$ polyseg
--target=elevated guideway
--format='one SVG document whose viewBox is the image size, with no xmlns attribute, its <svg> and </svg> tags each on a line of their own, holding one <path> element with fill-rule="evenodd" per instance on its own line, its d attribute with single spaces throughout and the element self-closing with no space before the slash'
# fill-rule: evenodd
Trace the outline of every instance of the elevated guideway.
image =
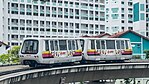
<svg viewBox="0 0 149 84">
<path fill-rule="evenodd" d="M 149 63 L 119 63 L 115 64 L 99 64 L 81 65 L 71 66 L 61 67 L 46 69 L 38 69 L 26 71 L 19 72 L 6 75 L 0 76 L 0 84 L 8 84 L 12 83 L 17 84 L 53 84 L 60 84 L 64 82 L 66 83 L 70 82 L 85 81 L 101 80 L 104 79 L 115 79 L 132 78 L 138 78 L 149 77 Z"/>
</svg>

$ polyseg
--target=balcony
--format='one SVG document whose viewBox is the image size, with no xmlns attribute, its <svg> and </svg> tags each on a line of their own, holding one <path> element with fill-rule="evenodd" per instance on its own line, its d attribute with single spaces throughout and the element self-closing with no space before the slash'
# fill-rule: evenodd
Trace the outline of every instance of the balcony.
<svg viewBox="0 0 149 84">
<path fill-rule="evenodd" d="M 59 25 L 58 28 L 60 28 L 60 29 L 64 27 L 61 25 Z"/>
<path fill-rule="evenodd" d="M 25 26 L 25 23 L 20 23 L 20 26 Z"/>
<path fill-rule="evenodd" d="M 35 24 L 32 26 L 37 27 L 38 27 L 38 24 Z"/>
<path fill-rule="evenodd" d="M 18 30 L 12 30 L 12 33 L 18 33 Z"/>
<path fill-rule="evenodd" d="M 133 21 L 133 19 L 132 18 L 128 18 L 128 21 Z"/>
<path fill-rule="evenodd" d="M 18 8 L 16 7 L 12 7 L 12 9 L 10 10 L 17 12 L 18 12 Z"/>
<path fill-rule="evenodd" d="M 146 12 L 149 12 L 149 8 L 148 9 L 147 7 Z"/>
<path fill-rule="evenodd" d="M 13 0 L 11 1 L 18 2 L 18 0 L 17 0 Z"/>
<path fill-rule="evenodd" d="M 76 8 L 79 8 L 79 5 L 76 5 Z"/>
<path fill-rule="evenodd" d="M 93 7 L 91 6 L 88 8 L 93 9 Z"/>
<path fill-rule="evenodd" d="M 52 25 L 52 28 L 56 28 L 56 25 Z"/>
<path fill-rule="evenodd" d="M 75 14 L 75 16 L 79 16 L 79 14 Z"/>
<path fill-rule="evenodd" d="M 105 21 L 105 17 L 101 16 L 100 19 L 101 21 Z"/>
<path fill-rule="evenodd" d="M 18 23 L 14 23 L 12 22 L 13 27 L 14 26 L 18 26 Z"/>
<path fill-rule="evenodd" d="M 27 12 L 31 12 L 31 9 L 29 8 L 27 8 Z M 37 11 L 38 11 L 38 10 L 37 9 Z"/>
<path fill-rule="evenodd" d="M 149 18 L 146 18 L 146 21 L 149 21 Z"/>
<path fill-rule="evenodd" d="M 44 27 L 44 24 L 40 24 L 40 27 Z"/>
<path fill-rule="evenodd" d="M 81 17 L 88 17 L 88 14 L 81 14 Z"/>
<path fill-rule="evenodd" d="M 58 15 L 62 15 L 62 11 L 58 11 Z"/>
<path fill-rule="evenodd" d="M 63 14 L 68 16 L 68 12 L 63 12 L 65 13 Z"/>
<path fill-rule="evenodd" d="M 65 7 L 68 7 L 68 4 L 65 4 Z"/>
<path fill-rule="evenodd" d="M 18 38 L 11 38 L 11 40 L 19 41 L 18 40 Z"/>
<path fill-rule="evenodd" d="M 51 11 L 53 12 L 51 13 L 56 15 L 56 11 Z"/>
<path fill-rule="evenodd" d="M 100 7 L 100 10 L 104 11 L 104 7 Z"/>
<path fill-rule="evenodd" d="M 47 24 L 46 27 L 50 27 L 51 26 Z"/>
<path fill-rule="evenodd" d="M 46 34 L 49 35 L 50 35 L 50 31 L 47 31 Z"/>
<path fill-rule="evenodd" d="M 92 18 L 95 16 L 92 14 L 90 14 L 89 17 Z"/>
<path fill-rule="evenodd" d="M 44 31 L 40 31 L 41 34 L 44 34 Z"/>
<path fill-rule="evenodd" d="M 54 2 L 51 4 L 54 6 L 56 6 L 56 3 Z"/>
<path fill-rule="evenodd" d="M 132 13 L 132 10 L 128 10 L 128 13 Z"/>
<path fill-rule="evenodd" d="M 50 2 L 46 2 L 48 6 L 49 4 L 50 6 Z"/>
<path fill-rule="evenodd" d="M 21 35 L 22 34 L 25 33 L 25 30 L 20 30 Z"/>
<path fill-rule="evenodd" d="M 33 13 L 34 11 L 34 13 L 38 13 L 38 9 L 34 9 Z"/>
<path fill-rule="evenodd" d="M 96 10 L 98 10 L 98 7 L 95 7 Z"/>
<path fill-rule="evenodd" d="M 74 14 L 72 13 L 70 13 L 70 16 L 74 16 Z"/>
<path fill-rule="evenodd" d="M 25 9 L 24 8 L 20 8 L 20 12 L 25 12 Z"/>
<path fill-rule="evenodd" d="M 28 29 L 27 34 L 31 34 L 31 30 L 30 32 Z"/>
<path fill-rule="evenodd" d="M 34 4 L 38 4 L 38 2 L 34 0 L 33 2 Z"/>
<path fill-rule="evenodd" d="M 95 17 L 95 18 L 99 18 L 97 14 Z"/>
<path fill-rule="evenodd" d="M 59 3 L 59 6 L 62 6 L 62 3 Z"/>
<path fill-rule="evenodd" d="M 42 10 L 39 12 L 42 14 L 44 14 L 44 11 Z"/>
<path fill-rule="evenodd" d="M 89 6 L 85 6 L 81 5 L 81 8 L 87 9 L 88 7 Z"/>
<path fill-rule="evenodd" d="M 31 26 L 32 24 L 27 23 L 27 26 Z"/>
<path fill-rule="evenodd" d="M 38 34 L 38 31 L 35 31 L 32 33 L 37 34 Z"/>
<path fill-rule="evenodd" d="M 70 4 L 70 7 L 73 7 L 73 4 Z"/>
</svg>

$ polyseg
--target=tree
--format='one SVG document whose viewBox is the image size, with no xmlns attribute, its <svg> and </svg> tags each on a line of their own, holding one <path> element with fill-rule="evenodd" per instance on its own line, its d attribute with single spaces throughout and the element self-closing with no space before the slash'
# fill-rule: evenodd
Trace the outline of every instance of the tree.
<svg viewBox="0 0 149 84">
<path fill-rule="evenodd" d="M 149 59 L 149 50 L 145 50 L 144 53 L 146 53 L 146 59 Z"/>
<path fill-rule="evenodd" d="M 19 61 L 19 54 L 20 46 L 13 46 L 9 51 L 8 49 L 8 54 L 6 54 L 0 55 L 0 59 L 1 63 L 5 64 L 8 63 L 18 63 Z"/>
</svg>

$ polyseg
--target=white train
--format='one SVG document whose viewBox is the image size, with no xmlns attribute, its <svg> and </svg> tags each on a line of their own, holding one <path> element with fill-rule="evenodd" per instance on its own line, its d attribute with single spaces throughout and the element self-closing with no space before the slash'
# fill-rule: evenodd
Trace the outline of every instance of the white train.
<svg viewBox="0 0 149 84">
<path fill-rule="evenodd" d="M 132 48 L 129 39 L 123 38 L 25 38 L 22 45 L 19 53 L 21 64 L 25 65 L 29 65 L 31 67 L 36 67 L 39 65 L 49 65 L 67 63 L 72 63 L 77 62 L 84 63 L 93 62 L 117 60 L 128 60 L 132 58 Z"/>
<path fill-rule="evenodd" d="M 131 44 L 129 39 L 123 38 L 84 38 L 83 41 L 84 39 L 84 43 L 83 48 L 84 46 L 83 52 L 83 56 L 82 56 L 84 61 L 87 62 L 91 62 L 106 61 L 121 61 L 128 60 L 132 58 L 132 49 Z"/>
</svg>

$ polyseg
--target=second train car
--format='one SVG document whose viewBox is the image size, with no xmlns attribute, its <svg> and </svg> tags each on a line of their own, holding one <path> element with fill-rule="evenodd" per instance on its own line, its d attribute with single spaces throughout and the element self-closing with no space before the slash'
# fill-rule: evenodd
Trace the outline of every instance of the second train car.
<svg viewBox="0 0 149 84">
<path fill-rule="evenodd" d="M 25 38 L 21 47 L 19 55 L 20 57 L 21 64 L 28 65 L 31 67 L 36 67 L 39 65 L 48 65 L 66 63 L 72 63 L 76 62 L 85 63 L 91 62 L 110 61 L 121 61 L 128 60 L 132 58 L 132 48 L 130 42 L 130 40 L 125 38 Z"/>
</svg>

